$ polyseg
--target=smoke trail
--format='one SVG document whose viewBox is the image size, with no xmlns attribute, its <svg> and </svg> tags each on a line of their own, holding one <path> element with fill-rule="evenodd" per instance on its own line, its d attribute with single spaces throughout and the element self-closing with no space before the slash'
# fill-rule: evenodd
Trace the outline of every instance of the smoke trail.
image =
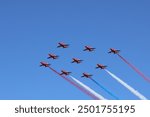
<svg viewBox="0 0 150 117">
<path fill-rule="evenodd" d="M 92 78 L 90 78 L 92 81 L 105 91 L 110 95 L 116 99 L 119 100 L 119 98 L 117 97 L 108 90 L 103 86 L 95 80 Z"/>
<path fill-rule="evenodd" d="M 118 53 L 117 55 L 128 65 L 137 73 L 143 78 L 150 83 L 150 79 L 147 77 L 140 71 L 134 66 L 130 63 L 124 58 L 120 55 Z"/>
<path fill-rule="evenodd" d="M 107 100 L 105 98 L 97 93 L 89 87 L 84 84 L 72 76 L 70 76 L 75 82 L 90 92 L 94 95 L 98 97 L 103 100 Z"/>
<path fill-rule="evenodd" d="M 113 78 L 116 80 L 125 87 L 132 93 L 142 100 L 149 100 L 141 94 L 136 90 L 123 81 L 118 77 L 106 69 L 105 70 L 111 77 L 112 75 L 112 79 Z"/>
<path fill-rule="evenodd" d="M 51 67 L 48 67 L 48 68 L 58 75 L 60 76 L 65 80 L 80 90 L 91 97 L 96 100 L 100 100 L 102 99 L 92 94 L 87 90 L 84 88 L 83 88 L 72 81 L 64 76 L 60 75 L 60 73 L 56 71 L 56 70 Z"/>
</svg>

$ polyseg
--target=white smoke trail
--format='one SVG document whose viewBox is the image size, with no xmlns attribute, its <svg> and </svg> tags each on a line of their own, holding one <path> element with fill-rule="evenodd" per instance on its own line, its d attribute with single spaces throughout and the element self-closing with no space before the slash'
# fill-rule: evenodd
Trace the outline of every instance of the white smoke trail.
<svg viewBox="0 0 150 117">
<path fill-rule="evenodd" d="M 73 80 L 78 84 L 87 90 L 92 94 L 97 97 L 101 100 L 108 100 L 102 96 L 101 95 L 97 93 L 89 87 L 84 84 L 72 76 L 70 76 L 72 79 Z"/>
<path fill-rule="evenodd" d="M 123 81 L 118 77 L 106 69 L 105 70 L 106 72 L 116 80 L 125 87 L 132 93 L 142 100 L 149 100 L 147 98 L 143 96 L 143 95 L 133 88 Z"/>
</svg>

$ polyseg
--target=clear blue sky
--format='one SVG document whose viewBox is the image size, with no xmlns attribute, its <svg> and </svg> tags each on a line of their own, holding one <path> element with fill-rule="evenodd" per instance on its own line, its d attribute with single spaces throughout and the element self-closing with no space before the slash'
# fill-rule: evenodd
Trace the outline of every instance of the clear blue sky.
<svg viewBox="0 0 150 117">
<path fill-rule="evenodd" d="M 106 64 L 109 70 L 121 78 L 148 98 L 150 100 L 150 84 L 145 81 L 122 61 L 117 56 L 108 54 L 107 52 L 110 47 L 113 47 L 121 50 L 121 55 L 127 59 L 142 71 L 145 75 L 150 76 L 150 56 L 149 52 L 150 48 L 150 1 L 146 0 L 128 0 L 124 1 L 116 0 L 107 0 L 103 1 L 97 0 L 39 0 L 27 0 L 23 1 L 17 0 L 6 0 L 4 1 L 0 0 L 0 79 L 0 99 L 84 99 L 86 100 L 91 98 L 81 92 L 48 69 L 42 68 L 39 67 L 39 61 L 44 60 L 52 64 L 53 68 L 59 71 L 65 69 L 73 72 L 72 75 L 108 99 L 114 99 L 89 80 L 80 77 L 82 72 L 88 72 L 94 75 L 93 78 L 110 90 L 121 99 L 139 99 L 126 89 L 114 80 L 103 70 L 95 70 L 95 64 L 98 63 Z M 62 41 L 70 44 L 70 49 L 56 49 L 57 42 L 59 42 Z M 90 45 L 96 47 L 96 51 L 92 53 L 84 52 L 82 51 L 84 45 Z M 46 59 L 48 53 L 55 53 L 61 57 L 55 61 Z M 72 57 L 76 57 L 85 60 L 82 64 L 71 64 L 70 62 Z"/>
</svg>

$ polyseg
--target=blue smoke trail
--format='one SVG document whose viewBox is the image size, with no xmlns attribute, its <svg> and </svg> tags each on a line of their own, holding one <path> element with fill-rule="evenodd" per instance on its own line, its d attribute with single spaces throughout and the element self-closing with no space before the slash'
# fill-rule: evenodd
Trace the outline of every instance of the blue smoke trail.
<svg viewBox="0 0 150 117">
<path fill-rule="evenodd" d="M 89 94 L 91 94 L 100 99 L 101 100 L 107 100 L 107 99 L 103 97 L 103 96 L 99 94 L 89 87 L 78 80 L 74 77 L 70 75 L 69 77 L 79 85 L 85 89 L 91 93 Z"/>
<path fill-rule="evenodd" d="M 119 100 L 119 98 L 113 94 L 100 84 L 92 78 L 90 78 L 92 81 L 105 91 L 110 95 L 116 99 Z"/>
</svg>

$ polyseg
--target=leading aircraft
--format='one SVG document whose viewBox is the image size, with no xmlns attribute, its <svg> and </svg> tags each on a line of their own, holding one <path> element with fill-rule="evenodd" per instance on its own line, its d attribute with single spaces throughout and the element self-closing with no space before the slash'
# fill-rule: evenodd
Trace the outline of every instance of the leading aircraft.
<svg viewBox="0 0 150 117">
<path fill-rule="evenodd" d="M 48 67 L 51 65 L 45 62 L 40 62 L 40 68 L 41 66 Z"/>
<path fill-rule="evenodd" d="M 82 51 L 89 51 L 90 52 L 95 50 L 96 48 L 91 47 L 89 46 L 85 46 L 85 49 Z"/>
<path fill-rule="evenodd" d="M 59 42 L 57 48 L 61 48 L 60 47 L 64 48 L 68 48 L 69 44 L 66 44 L 62 42 Z"/>
<path fill-rule="evenodd" d="M 83 73 L 83 75 L 81 77 L 91 78 L 93 75 L 87 73 Z"/>
<path fill-rule="evenodd" d="M 118 54 L 120 51 L 121 50 L 117 50 L 113 48 L 110 48 L 110 51 L 108 53 Z"/>
<path fill-rule="evenodd" d="M 52 58 L 53 59 L 57 59 L 59 56 L 52 54 L 48 54 L 48 59 Z"/>
<path fill-rule="evenodd" d="M 97 64 L 96 68 L 105 69 L 107 66 L 101 64 Z"/>
<path fill-rule="evenodd" d="M 68 75 L 72 72 L 64 71 L 66 70 L 61 70 L 60 76 L 61 75 Z"/>
<path fill-rule="evenodd" d="M 72 62 L 70 63 L 77 63 L 78 64 L 82 62 L 83 60 L 76 58 L 72 58 Z"/>
</svg>

